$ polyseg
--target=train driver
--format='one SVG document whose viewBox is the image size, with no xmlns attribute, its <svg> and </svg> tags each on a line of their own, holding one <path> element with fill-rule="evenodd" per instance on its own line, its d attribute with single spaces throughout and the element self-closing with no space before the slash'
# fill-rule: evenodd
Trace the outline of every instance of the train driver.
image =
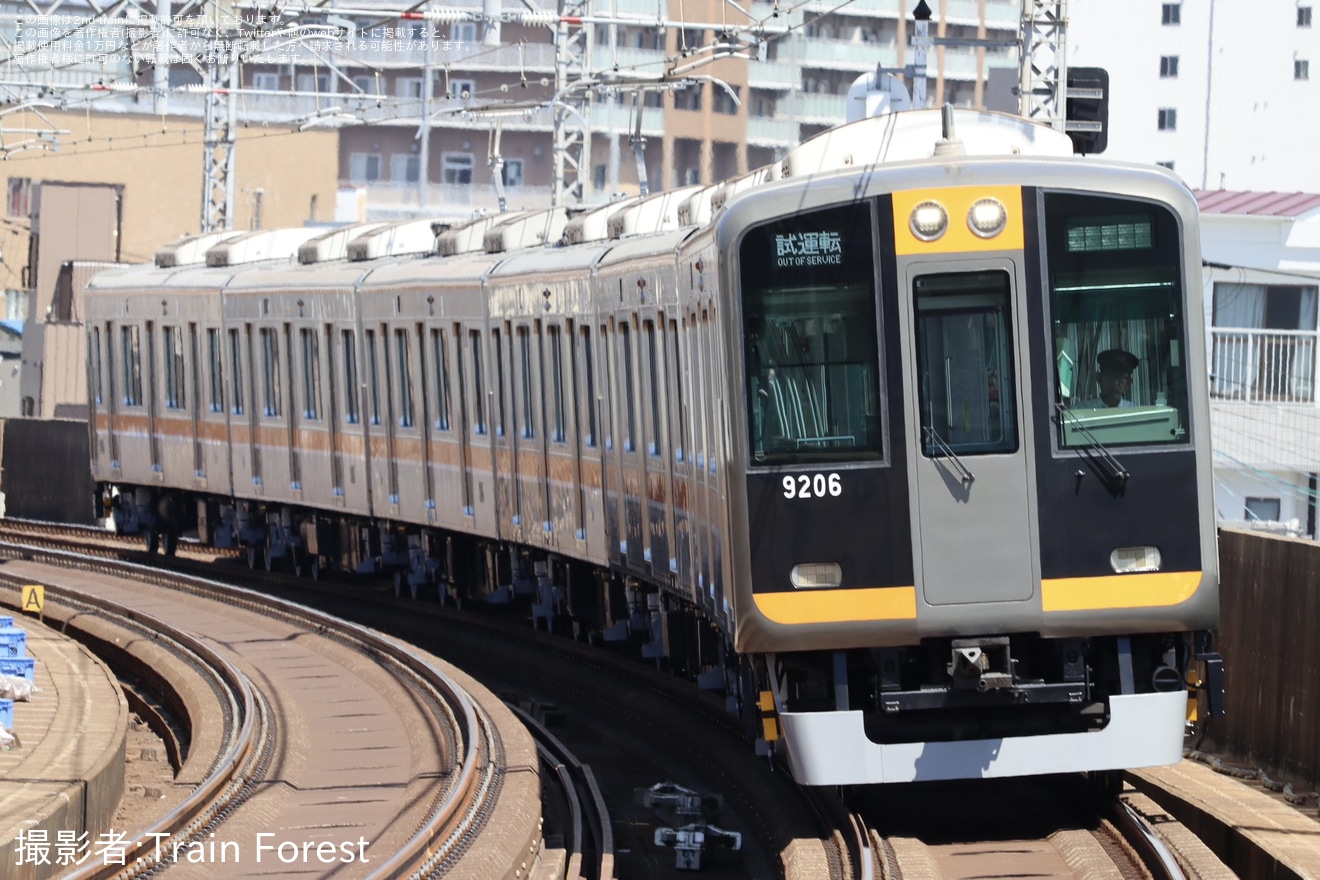
<svg viewBox="0 0 1320 880">
<path fill-rule="evenodd" d="M 1075 403 L 1072 408 L 1121 408 L 1130 407 L 1134 405 L 1128 397 L 1133 379 L 1132 373 L 1139 363 L 1139 358 L 1124 349 L 1109 349 L 1099 353 L 1097 357 L 1097 381 L 1100 396 Z"/>
</svg>

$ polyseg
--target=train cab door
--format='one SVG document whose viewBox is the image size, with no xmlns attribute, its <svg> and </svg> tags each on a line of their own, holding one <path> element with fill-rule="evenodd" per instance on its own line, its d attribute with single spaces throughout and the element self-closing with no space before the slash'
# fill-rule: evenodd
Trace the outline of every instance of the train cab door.
<svg viewBox="0 0 1320 880">
<path fill-rule="evenodd" d="M 970 264 L 966 271 L 949 271 L 948 261 L 935 265 L 908 264 L 906 275 L 906 295 L 910 332 L 905 334 L 905 360 L 909 366 L 908 401 L 909 460 L 914 474 L 913 506 L 918 586 L 930 606 L 1026 600 L 1034 594 L 1034 495 L 1027 458 L 1030 436 L 1023 418 L 1025 334 L 1016 318 L 1017 274 L 1011 262 Z"/>
</svg>

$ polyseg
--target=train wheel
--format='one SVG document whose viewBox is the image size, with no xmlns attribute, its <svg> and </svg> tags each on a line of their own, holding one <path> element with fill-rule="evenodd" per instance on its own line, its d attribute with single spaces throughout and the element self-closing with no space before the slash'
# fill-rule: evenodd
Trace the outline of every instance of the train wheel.
<svg viewBox="0 0 1320 880">
<path fill-rule="evenodd" d="M 146 534 L 146 551 L 148 555 L 154 555 L 158 553 L 160 542 L 160 533 L 151 529 Z"/>
<path fill-rule="evenodd" d="M 395 572 L 393 576 L 393 587 L 395 598 L 401 597 L 403 592 L 403 576 L 402 572 Z"/>
<path fill-rule="evenodd" d="M 263 546 L 263 558 L 265 570 L 268 572 L 273 572 L 275 567 L 275 560 L 270 547 L 268 544 Z"/>
<path fill-rule="evenodd" d="M 163 554 L 167 557 L 173 557 L 176 555 L 178 540 L 178 536 L 172 532 L 168 531 L 163 534 Z"/>
<path fill-rule="evenodd" d="M 249 544 L 247 547 L 247 559 L 249 570 L 256 570 L 257 566 L 257 548 L 253 545 Z"/>
<path fill-rule="evenodd" d="M 321 581 L 323 573 L 318 557 L 318 559 L 313 559 L 310 564 L 310 576 L 313 581 Z"/>
<path fill-rule="evenodd" d="M 301 578 L 307 574 L 306 556 L 298 550 L 294 550 L 292 556 L 292 566 L 295 576 Z"/>
</svg>

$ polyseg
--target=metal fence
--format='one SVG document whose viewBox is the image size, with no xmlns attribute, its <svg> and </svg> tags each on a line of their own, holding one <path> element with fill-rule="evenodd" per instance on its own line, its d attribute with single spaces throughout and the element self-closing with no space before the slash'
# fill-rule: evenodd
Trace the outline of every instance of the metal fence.
<svg viewBox="0 0 1320 880">
<path fill-rule="evenodd" d="M 1261 403 L 1316 403 L 1317 367 L 1317 331 L 1230 329 L 1215 328 L 1211 332 L 1211 352 L 1210 375 L 1212 396 L 1217 399 Z"/>
</svg>

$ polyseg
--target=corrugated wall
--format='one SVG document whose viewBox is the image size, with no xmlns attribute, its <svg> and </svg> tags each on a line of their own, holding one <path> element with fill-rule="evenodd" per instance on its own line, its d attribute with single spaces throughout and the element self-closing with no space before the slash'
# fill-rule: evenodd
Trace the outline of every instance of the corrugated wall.
<svg viewBox="0 0 1320 880">
<path fill-rule="evenodd" d="M 0 421 L 0 492 L 4 493 L 6 516 L 85 524 L 91 523 L 97 514 L 90 464 L 88 425 L 86 421 L 18 418 Z"/>
<path fill-rule="evenodd" d="M 1218 646 L 1226 661 L 1227 716 L 1212 722 L 1207 740 L 1212 749 L 1320 787 L 1320 543 L 1225 529 L 1219 535 L 1221 578 L 1221 623 Z"/>
</svg>

